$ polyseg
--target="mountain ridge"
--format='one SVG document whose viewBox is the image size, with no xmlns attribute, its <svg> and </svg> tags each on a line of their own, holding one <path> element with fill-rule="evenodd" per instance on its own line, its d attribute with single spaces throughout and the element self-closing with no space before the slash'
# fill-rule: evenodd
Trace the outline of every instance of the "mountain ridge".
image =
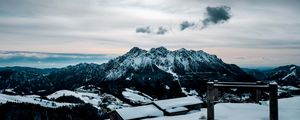
<svg viewBox="0 0 300 120">
<path fill-rule="evenodd" d="M 183 48 L 177 50 L 171 51 L 163 47 L 153 48 L 147 51 L 134 46 L 133 48 L 123 55 L 110 60 L 109 62 L 101 64 L 91 64 L 83 63 L 54 70 L 46 74 L 41 74 L 35 71 L 21 71 L 13 70 L 9 71 L 5 70 L 0 71 L 0 76 L 6 76 L 4 77 L 0 77 L 1 81 L 0 89 L 14 89 L 17 94 L 48 94 L 63 89 L 72 90 L 81 86 L 93 84 L 99 86 L 104 90 L 118 94 L 121 89 L 129 88 L 133 88 L 154 96 L 160 96 L 160 98 L 169 98 L 177 96 L 181 96 L 181 89 L 184 88 L 196 90 L 200 91 L 200 88 L 204 93 L 206 82 L 212 80 L 229 81 L 256 81 L 256 79 L 246 73 L 236 65 L 232 64 L 227 64 L 215 55 L 211 55 L 201 50 L 187 50 Z M 164 92 L 169 94 L 165 95 L 164 96 Z M 46 91 L 42 93 L 38 91 Z"/>
<path fill-rule="evenodd" d="M 277 67 L 273 69 L 269 70 L 262 71 L 250 69 L 246 70 L 245 71 L 249 74 L 255 77 L 264 81 L 275 81 L 280 85 L 285 85 L 300 86 L 300 66 L 295 65 L 293 64 L 289 64 L 291 65 L 286 65 Z"/>
</svg>

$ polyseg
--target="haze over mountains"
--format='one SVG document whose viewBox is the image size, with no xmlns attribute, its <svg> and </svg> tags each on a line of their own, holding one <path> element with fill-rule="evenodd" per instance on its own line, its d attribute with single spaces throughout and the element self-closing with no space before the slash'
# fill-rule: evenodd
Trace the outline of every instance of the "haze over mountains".
<svg viewBox="0 0 300 120">
<path fill-rule="evenodd" d="M 115 55 L 101 54 L 89 54 L 69 53 L 55 53 L 41 52 L 21 51 L 6 51 L 0 50 L 0 66 L 4 67 L 9 66 L 19 66 L 26 67 L 47 68 L 58 68 L 65 67 L 69 65 L 75 65 L 81 63 L 95 63 L 100 64 L 106 62 L 110 59 L 114 57 L 115 57 Z"/>
</svg>

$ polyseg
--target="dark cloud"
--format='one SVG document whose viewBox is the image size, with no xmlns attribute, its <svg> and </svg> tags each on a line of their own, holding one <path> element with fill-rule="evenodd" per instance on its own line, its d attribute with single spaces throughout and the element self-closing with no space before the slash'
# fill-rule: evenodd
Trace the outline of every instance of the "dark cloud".
<svg viewBox="0 0 300 120">
<path fill-rule="evenodd" d="M 180 31 L 184 31 L 184 30 L 192 27 L 197 28 L 203 29 L 207 27 L 208 25 L 222 23 L 229 20 L 231 18 L 231 14 L 230 12 L 231 8 L 227 6 L 223 5 L 225 6 L 210 7 L 206 7 L 206 14 L 205 19 L 202 20 L 202 25 L 201 22 L 195 22 L 185 21 L 181 22 L 179 26 Z M 147 27 L 142 27 L 136 28 L 136 33 L 152 34 L 161 35 L 162 35 L 166 34 L 169 30 L 165 27 L 161 26 L 156 29 L 151 28 L 150 26 L 145 26 Z"/>
<path fill-rule="evenodd" d="M 196 26 L 195 25 L 195 23 L 193 22 L 183 21 L 180 25 L 180 30 L 182 31 L 190 27 Z"/>
<path fill-rule="evenodd" d="M 169 30 L 165 27 L 163 26 L 159 26 L 159 27 L 154 29 L 149 26 L 145 26 L 147 27 L 142 27 L 136 28 L 136 33 L 152 34 L 158 35 L 162 35 L 166 34 Z"/>
<path fill-rule="evenodd" d="M 231 16 L 230 12 L 231 8 L 227 6 L 219 6 L 217 7 L 207 7 L 206 10 L 206 17 L 202 22 L 203 24 L 202 29 L 206 27 L 211 24 L 215 24 L 222 23 L 229 20 L 231 17 Z"/>
<path fill-rule="evenodd" d="M 150 26 L 148 26 L 144 27 L 136 28 L 136 33 L 146 33 L 150 34 L 151 32 Z"/>
<path fill-rule="evenodd" d="M 200 26 L 201 26 L 200 29 L 203 29 L 207 27 L 208 25 L 222 23 L 229 20 L 231 17 L 231 16 L 230 12 L 231 8 L 227 6 L 219 6 L 217 7 L 207 7 L 206 10 L 206 14 L 205 19 L 202 20 L 202 26 L 200 22 L 195 22 L 183 21 L 180 25 L 180 30 L 182 31 L 189 28 L 193 27 L 198 28 Z"/>
<path fill-rule="evenodd" d="M 161 25 L 158 29 L 158 32 L 157 30 L 156 34 L 161 35 L 163 35 L 168 32 L 168 29 L 162 26 Z"/>
</svg>

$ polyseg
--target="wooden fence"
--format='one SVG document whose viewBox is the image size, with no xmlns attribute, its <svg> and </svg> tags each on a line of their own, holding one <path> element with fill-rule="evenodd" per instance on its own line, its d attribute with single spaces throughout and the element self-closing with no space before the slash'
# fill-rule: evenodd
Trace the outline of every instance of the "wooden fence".
<svg viewBox="0 0 300 120">
<path fill-rule="evenodd" d="M 265 90 L 269 91 L 269 102 L 270 100 L 269 107 L 269 114 L 270 120 L 278 120 L 278 99 L 277 95 L 278 87 L 276 83 L 271 83 L 267 85 L 263 85 L 260 81 L 256 82 L 219 82 L 216 80 L 213 82 L 208 82 L 207 85 L 207 120 L 214 120 L 214 105 L 218 95 L 218 88 L 248 88 L 256 90 L 256 102 L 259 102 L 261 94 L 261 90 Z"/>
</svg>

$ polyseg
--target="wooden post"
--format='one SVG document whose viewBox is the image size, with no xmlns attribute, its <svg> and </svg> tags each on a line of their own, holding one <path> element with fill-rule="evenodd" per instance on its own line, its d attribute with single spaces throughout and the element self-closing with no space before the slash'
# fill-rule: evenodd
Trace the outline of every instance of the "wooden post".
<svg viewBox="0 0 300 120">
<path fill-rule="evenodd" d="M 207 120 L 214 120 L 214 86 L 213 88 L 214 84 L 213 82 L 208 82 L 207 85 Z"/>
<path fill-rule="evenodd" d="M 219 96 L 218 89 L 219 88 L 214 88 L 214 101 L 218 101 Z M 214 84 L 217 84 L 218 82 L 218 80 L 214 80 Z"/>
<path fill-rule="evenodd" d="M 257 89 L 256 87 L 256 97 L 255 102 L 258 103 L 259 103 L 259 102 L 261 98 L 261 89 Z M 261 81 L 257 81 L 256 83 L 257 85 L 261 85 Z"/>
<path fill-rule="evenodd" d="M 277 90 L 278 92 L 278 87 L 276 83 L 271 83 L 269 84 L 270 94 L 270 98 L 268 99 L 270 99 L 269 103 L 270 102 L 269 108 L 270 110 L 269 109 L 270 113 L 270 120 L 278 120 L 278 98 L 277 93 L 278 95 Z"/>
</svg>

